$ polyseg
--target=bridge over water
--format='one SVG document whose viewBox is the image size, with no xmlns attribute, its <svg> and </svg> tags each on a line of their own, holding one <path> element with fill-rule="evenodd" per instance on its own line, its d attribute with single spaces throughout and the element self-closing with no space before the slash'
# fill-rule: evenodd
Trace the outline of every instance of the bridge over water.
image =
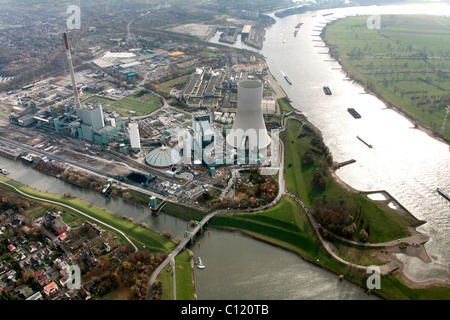
<svg viewBox="0 0 450 320">
<path fill-rule="evenodd" d="M 205 225 L 217 214 L 230 211 L 226 210 L 219 210 L 211 213 L 205 216 L 200 222 L 196 222 L 194 229 L 190 232 L 186 231 L 183 239 L 177 246 L 158 267 L 155 269 L 150 278 L 148 288 L 147 299 L 151 299 L 154 284 L 157 278 L 161 271 L 165 269 L 174 258 L 194 239 L 197 234 L 202 231 L 204 225 Z"/>
</svg>

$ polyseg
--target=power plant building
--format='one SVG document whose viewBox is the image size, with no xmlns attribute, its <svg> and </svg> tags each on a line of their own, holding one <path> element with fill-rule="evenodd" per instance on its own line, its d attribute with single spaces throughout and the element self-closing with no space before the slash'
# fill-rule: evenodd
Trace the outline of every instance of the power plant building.
<svg viewBox="0 0 450 320">
<path fill-rule="evenodd" d="M 181 157 L 176 149 L 171 148 L 166 146 L 162 146 L 149 152 L 145 159 L 146 163 L 151 166 L 157 168 L 167 168 L 173 165 L 181 162 Z"/>
<path fill-rule="evenodd" d="M 140 136 L 139 132 L 138 123 L 130 123 L 129 126 L 129 131 L 130 139 L 131 149 L 140 150 L 141 148 Z"/>
</svg>

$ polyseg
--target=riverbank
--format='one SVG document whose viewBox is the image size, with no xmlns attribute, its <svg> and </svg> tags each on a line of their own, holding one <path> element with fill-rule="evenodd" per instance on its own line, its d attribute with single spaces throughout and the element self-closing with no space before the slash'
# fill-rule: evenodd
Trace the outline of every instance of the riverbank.
<svg viewBox="0 0 450 320">
<path fill-rule="evenodd" d="M 381 259 L 394 261 L 399 266 L 398 273 L 398 278 L 409 287 L 415 289 L 426 289 L 440 287 L 450 287 L 450 280 L 432 279 L 421 282 L 415 281 L 407 277 L 404 273 L 404 262 L 396 257 L 397 254 L 404 254 L 410 257 L 416 257 L 426 263 L 431 263 L 432 261 L 428 254 L 424 245 L 429 240 L 429 236 L 417 231 L 416 228 L 426 223 L 426 221 L 421 221 L 415 226 L 410 228 L 412 239 L 419 239 L 423 238 L 422 243 L 417 240 L 415 242 L 411 242 L 409 246 L 405 248 L 400 248 L 396 246 L 382 249 L 373 256 Z M 331 173 L 334 179 L 344 188 L 350 192 L 363 193 L 368 193 L 353 188 L 340 179 L 336 174 L 335 170 L 331 170 Z M 398 209 L 402 210 L 404 212 L 398 214 L 405 214 L 413 216 L 408 210 L 402 206 Z M 394 197 L 383 200 L 373 200 L 382 203 L 390 202 Z M 385 191 L 378 191 L 369 193 L 378 193 L 385 192 L 389 197 L 390 195 Z"/>
<path fill-rule="evenodd" d="M 413 128 L 421 131 L 439 141 L 450 145 L 450 131 L 447 126 L 444 132 L 440 131 L 445 114 L 445 106 L 449 101 L 445 93 L 449 83 L 439 77 L 439 72 L 433 71 L 434 61 L 441 58 L 434 56 L 434 52 L 443 49 L 441 39 L 432 33 L 433 29 L 424 34 L 420 30 L 420 26 L 426 19 L 419 15 L 409 16 L 412 20 L 405 27 L 397 26 L 403 22 L 399 18 L 394 29 L 391 25 L 396 17 L 386 15 L 383 19 L 384 24 L 383 31 L 375 32 L 367 28 L 363 28 L 357 23 L 366 21 L 368 17 L 348 17 L 332 21 L 324 26 L 320 34 L 321 39 L 329 50 L 330 57 L 334 59 L 348 78 L 362 87 L 366 94 L 371 94 L 384 103 L 386 107 L 398 113 L 413 123 Z M 424 42 L 423 35 L 436 36 L 430 39 L 426 47 L 433 56 L 428 59 L 426 54 L 421 58 L 416 57 L 416 48 Z M 340 25 L 347 19 L 353 19 L 348 23 L 353 26 L 351 30 Z M 421 60 L 431 69 L 429 70 L 419 64 Z M 410 34 L 417 35 L 417 40 L 412 41 Z M 419 29 L 413 27 L 415 19 Z M 399 49 L 392 49 L 394 42 Z M 407 46 L 414 49 L 403 50 Z M 426 25 L 426 29 L 433 26 Z M 342 35 L 343 30 L 348 33 Z M 427 79 L 423 78 L 419 75 L 424 75 Z M 384 62 L 380 63 L 381 58 Z"/>
<path fill-rule="evenodd" d="M 386 201 L 399 203 L 387 193 L 388 197 L 384 201 L 364 200 L 366 204 L 370 202 L 375 207 L 383 207 L 375 210 L 375 218 L 372 217 L 372 230 L 385 231 L 387 225 L 392 230 L 370 240 L 371 244 L 361 246 L 361 242 L 352 241 L 355 245 L 340 241 L 340 245 L 335 247 L 330 243 L 333 251 L 340 255 L 340 250 L 347 252 L 345 259 L 353 259 L 351 263 L 360 263 L 363 259 L 366 265 L 375 265 L 395 263 L 399 266 L 397 271 L 390 272 L 385 276 L 387 284 L 380 292 L 373 292 L 384 299 L 432 299 L 441 298 L 443 291 L 445 297 L 450 297 L 450 290 L 444 287 L 448 284 L 437 279 L 426 283 L 418 283 L 406 278 L 403 272 L 403 265 L 394 255 L 400 253 L 419 258 L 426 262 L 430 261 L 423 244 L 429 240 L 414 228 L 426 222 L 417 219 L 408 211 L 399 204 L 399 210 L 390 209 Z M 361 288 L 365 288 L 367 276 L 361 269 L 354 269 L 331 257 L 317 241 L 314 234 L 305 230 L 303 224 L 300 232 L 292 226 L 286 224 L 286 219 L 295 224 L 299 218 L 286 218 L 286 213 L 291 212 L 295 215 L 299 215 L 299 207 L 286 209 L 286 202 L 290 202 L 285 197 L 276 207 L 254 214 L 226 214 L 215 217 L 211 224 L 212 227 L 221 228 L 240 233 L 299 254 L 305 260 L 335 273 L 341 275 Z M 303 161 L 302 156 L 304 151 L 311 147 L 310 142 L 301 140 L 306 138 L 307 134 L 302 134 L 302 130 L 307 124 L 306 119 L 302 119 L 305 123 L 296 121 L 289 123 L 285 137 L 286 153 L 286 189 L 295 189 L 310 206 L 313 202 L 313 198 L 320 196 L 321 192 L 311 189 L 312 176 L 308 177 L 307 171 L 315 167 L 299 169 L 299 164 Z M 344 196 L 342 190 L 354 195 L 349 198 L 355 198 L 368 197 L 366 193 L 350 187 L 337 177 L 334 170 L 330 170 L 331 174 L 327 182 L 331 185 L 331 192 L 325 193 L 328 197 L 335 196 Z M 402 291 L 416 289 L 420 291 L 409 291 L 406 295 Z M 395 264 L 388 269 L 396 270 Z M 295 169 L 298 174 L 288 171 Z M 397 238 L 401 238 L 402 242 L 397 242 Z M 398 224 L 399 228 L 391 226 Z"/>
<path fill-rule="evenodd" d="M 38 191 L 8 178 L 0 176 L 1 187 L 18 195 L 30 198 L 38 201 L 47 202 L 63 208 L 68 209 L 78 215 L 95 223 L 99 223 L 103 225 L 114 233 L 123 238 L 124 242 L 128 242 L 133 246 L 134 250 L 155 249 L 162 253 L 168 253 L 175 247 L 175 243 L 156 232 L 136 223 L 129 219 L 124 219 L 118 216 L 114 213 L 107 210 L 88 203 L 82 200 L 57 194 L 52 194 Z"/>
<path fill-rule="evenodd" d="M 215 217 L 210 226 L 213 228 L 225 230 L 244 235 L 289 251 L 297 254 L 304 260 L 344 278 L 364 290 L 369 294 L 374 294 L 383 299 L 450 299 L 450 288 L 443 286 L 447 285 L 438 280 L 430 281 L 424 283 L 417 283 L 405 277 L 401 269 L 381 277 L 381 289 L 368 290 L 367 285 L 368 274 L 362 270 L 352 268 L 329 256 L 312 231 L 312 227 L 305 214 L 297 204 L 289 197 L 285 196 L 278 206 L 266 211 L 246 214 L 223 214 Z"/>
</svg>

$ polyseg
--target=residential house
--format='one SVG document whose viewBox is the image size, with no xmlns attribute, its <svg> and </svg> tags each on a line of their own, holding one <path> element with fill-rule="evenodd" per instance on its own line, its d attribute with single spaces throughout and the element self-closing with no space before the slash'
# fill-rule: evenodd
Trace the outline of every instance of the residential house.
<svg viewBox="0 0 450 320">
<path fill-rule="evenodd" d="M 81 259 L 89 266 L 94 266 L 97 262 L 97 260 L 95 256 L 90 249 L 87 249 L 83 248 L 81 252 Z"/>
<path fill-rule="evenodd" d="M 33 293 L 34 293 L 32 289 L 24 284 L 22 284 L 14 289 L 14 291 L 17 295 L 21 296 L 26 299 L 33 295 Z"/>
<path fill-rule="evenodd" d="M 61 234 L 67 231 L 70 231 L 70 228 L 63 222 L 61 218 L 56 218 L 58 219 L 54 219 L 52 223 L 52 229 L 59 234 Z"/>
<path fill-rule="evenodd" d="M 48 296 L 55 294 L 57 291 L 58 293 L 58 287 L 55 282 L 51 282 L 42 289 L 44 289 L 44 293 L 47 297 Z"/>
<path fill-rule="evenodd" d="M 46 228 L 49 229 L 52 227 L 52 223 L 56 218 L 57 217 L 55 213 L 51 212 L 46 212 L 43 216 L 43 223 Z"/>
<path fill-rule="evenodd" d="M 22 245 L 26 243 L 27 242 L 29 241 L 25 238 L 27 237 L 21 236 L 18 238 L 19 243 Z"/>
<path fill-rule="evenodd" d="M 42 287 L 43 287 L 50 282 L 50 278 L 46 275 L 45 276 L 38 280 L 39 285 Z"/>
<path fill-rule="evenodd" d="M 25 218 L 24 216 L 19 214 L 16 214 L 11 218 L 13 225 L 19 225 L 23 223 L 21 222 L 23 222 Z"/>
<path fill-rule="evenodd" d="M 8 217 L 10 217 L 14 214 L 14 210 L 13 209 L 9 209 L 4 212 L 4 214 Z"/>
<path fill-rule="evenodd" d="M 80 291 L 81 296 L 86 300 L 89 300 L 91 297 L 91 295 L 84 286 L 81 286 Z"/>
<path fill-rule="evenodd" d="M 37 292 L 25 300 L 43 300 L 43 296 L 42 295 L 39 291 Z"/>
<path fill-rule="evenodd" d="M 60 242 L 63 243 L 64 243 L 64 242 L 67 238 L 67 237 L 66 233 L 62 233 L 57 237 Z"/>
</svg>

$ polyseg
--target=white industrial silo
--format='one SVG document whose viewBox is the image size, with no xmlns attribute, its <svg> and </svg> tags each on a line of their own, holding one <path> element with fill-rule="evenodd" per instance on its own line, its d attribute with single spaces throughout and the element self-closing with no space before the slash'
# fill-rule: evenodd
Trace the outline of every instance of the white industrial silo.
<svg viewBox="0 0 450 320">
<path fill-rule="evenodd" d="M 263 116 L 262 108 L 263 84 L 258 81 L 245 80 L 238 83 L 238 107 L 233 126 L 226 138 L 227 144 L 234 148 L 243 148 L 245 143 L 245 148 L 249 150 L 259 149 L 260 150 L 266 148 L 270 143 L 270 138 L 267 132 Z"/>
<path fill-rule="evenodd" d="M 130 142 L 132 150 L 133 149 L 139 149 L 141 148 L 140 137 L 139 132 L 138 123 L 130 123 L 129 126 Z"/>
</svg>

